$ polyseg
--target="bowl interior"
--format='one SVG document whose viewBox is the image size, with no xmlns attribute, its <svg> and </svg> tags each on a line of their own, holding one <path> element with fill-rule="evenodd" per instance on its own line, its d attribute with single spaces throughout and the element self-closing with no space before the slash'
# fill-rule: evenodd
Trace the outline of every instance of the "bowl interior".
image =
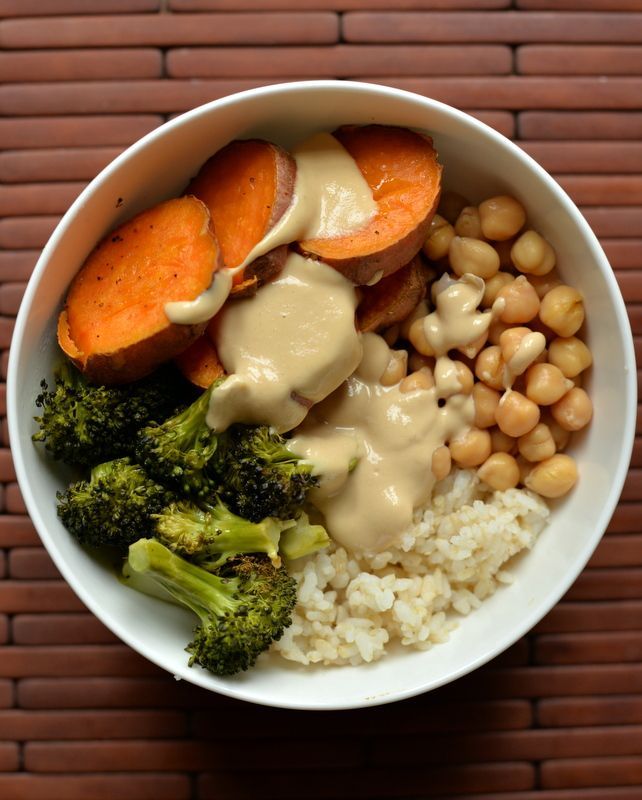
<svg viewBox="0 0 642 800">
<path fill-rule="evenodd" d="M 406 697 L 437 686 L 467 672 L 508 647 L 543 616 L 576 578 L 596 545 L 615 507 L 626 473 L 633 438 L 636 408 L 634 355 L 625 307 L 605 256 L 575 206 L 545 172 L 507 140 L 475 120 L 442 104 L 395 90 L 352 83 L 314 82 L 271 87 L 237 95 L 190 112 L 148 135 L 111 164 L 83 193 L 61 222 L 44 251 L 30 283 L 18 319 L 10 358 L 8 397 L 10 433 L 17 474 L 29 513 L 57 566 L 88 607 L 121 638 L 144 655 L 177 676 L 225 694 L 268 705 L 304 708 L 340 708 L 374 704 Z M 114 575 L 80 548 L 65 531 L 56 516 L 55 495 L 68 478 L 63 468 L 50 462 L 30 441 L 39 382 L 58 360 L 54 320 L 70 280 L 98 239 L 122 220 L 161 200 L 179 194 L 203 161 L 230 139 L 259 135 L 288 146 L 314 132 L 350 122 L 394 124 L 422 129 L 432 134 L 444 168 L 444 183 L 476 202 L 499 191 L 513 194 L 526 206 L 529 222 L 555 245 L 561 276 L 584 293 L 587 314 L 586 337 L 595 359 L 589 388 L 597 414 L 589 429 L 573 441 L 572 451 L 579 461 L 581 480 L 572 494 L 555 508 L 552 521 L 533 550 L 514 567 L 515 583 L 500 590 L 460 624 L 448 643 L 425 652 L 396 652 L 377 664 L 353 668 L 305 668 L 265 656 L 256 670 L 224 681 L 196 668 L 188 669 L 184 649 L 193 621 L 181 610 L 121 587 Z"/>
</svg>

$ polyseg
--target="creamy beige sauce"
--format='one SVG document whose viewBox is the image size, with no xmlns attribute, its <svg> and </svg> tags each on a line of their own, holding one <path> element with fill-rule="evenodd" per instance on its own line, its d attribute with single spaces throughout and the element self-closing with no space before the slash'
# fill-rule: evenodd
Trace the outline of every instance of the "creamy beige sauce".
<svg viewBox="0 0 642 800">
<path fill-rule="evenodd" d="M 219 357 L 229 377 L 212 396 L 207 422 L 215 431 L 224 430 L 235 422 L 270 425 L 280 432 L 288 431 L 300 424 L 307 414 L 309 406 L 327 397 L 353 372 L 361 360 L 362 350 L 361 337 L 356 329 L 354 320 L 357 298 L 353 285 L 340 273 L 320 262 L 312 261 L 292 252 L 278 278 L 262 287 L 254 296 L 227 304 L 216 317 L 213 336 Z"/>
<path fill-rule="evenodd" d="M 449 399 L 440 407 L 438 386 L 402 393 L 398 385 L 383 387 L 379 381 L 389 361 L 390 351 L 384 340 L 376 334 L 364 334 L 364 356 L 357 370 L 337 391 L 313 409 L 290 443 L 292 450 L 319 467 L 321 485 L 310 493 L 310 500 L 324 515 L 327 528 L 332 537 L 342 545 L 364 551 L 377 552 L 393 542 L 411 523 L 414 510 L 429 500 L 434 482 L 431 466 L 433 452 L 453 435 L 473 422 L 474 410 L 472 398 L 459 395 Z M 351 460 L 356 456 L 360 459 L 351 472 Z"/>
<path fill-rule="evenodd" d="M 187 325 L 200 324 L 206 322 L 216 315 L 224 304 L 231 290 L 233 278 L 229 270 L 223 269 L 215 273 L 211 286 L 192 301 L 173 301 L 165 304 L 164 309 L 167 318 L 173 323 Z"/>
<path fill-rule="evenodd" d="M 546 347 L 546 340 L 544 335 L 540 332 L 531 332 L 522 339 L 515 353 L 507 362 L 506 366 L 510 374 L 510 381 L 511 385 L 515 378 L 524 373 L 529 366 L 543 353 Z"/>
<path fill-rule="evenodd" d="M 291 150 L 297 166 L 293 200 L 281 219 L 251 251 L 237 269 L 242 269 L 260 256 L 281 245 L 312 238 L 331 238 L 350 234 L 364 227 L 375 214 L 378 209 L 370 188 L 354 160 L 333 135 L 319 132 Z"/>
</svg>

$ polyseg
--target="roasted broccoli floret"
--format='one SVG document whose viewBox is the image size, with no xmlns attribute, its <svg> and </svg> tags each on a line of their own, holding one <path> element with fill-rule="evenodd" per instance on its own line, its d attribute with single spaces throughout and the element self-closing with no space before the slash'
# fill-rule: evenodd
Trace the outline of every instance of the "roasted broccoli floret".
<svg viewBox="0 0 642 800">
<path fill-rule="evenodd" d="M 326 547 L 331 543 L 328 533 L 322 525 L 310 523 L 307 513 L 301 512 L 293 525 L 284 530 L 280 539 L 279 548 L 282 555 L 289 560 L 296 559 L 310 554 Z"/>
<path fill-rule="evenodd" d="M 227 439 L 216 464 L 216 469 L 221 478 L 220 493 L 223 499 L 235 512 L 252 521 L 258 521 L 266 517 L 275 517 L 286 519 L 295 517 L 304 501 L 309 489 L 317 484 L 317 479 L 312 474 L 312 468 L 287 448 L 287 440 L 266 426 L 250 427 L 236 424 L 226 432 Z"/>
<path fill-rule="evenodd" d="M 137 429 L 153 420 L 166 418 L 184 404 L 189 396 L 186 384 L 169 366 L 142 380 L 123 386 L 94 386 L 87 383 L 81 373 L 65 360 L 56 372 L 54 388 L 50 390 L 45 379 L 41 383 L 41 392 L 35 403 L 42 411 L 41 416 L 35 418 L 40 428 L 33 436 L 34 441 L 41 442 L 54 457 L 71 465 L 90 467 L 105 461 L 132 454 Z"/>
<path fill-rule="evenodd" d="M 224 378 L 213 383 L 199 398 L 183 411 L 159 424 L 151 424 L 141 429 L 138 435 L 136 446 L 136 455 L 139 462 L 153 478 L 185 494 L 203 496 L 211 494 L 216 485 L 216 480 L 206 472 L 207 465 L 217 449 L 219 436 L 207 425 L 206 419 L 211 395 Z"/>
<path fill-rule="evenodd" d="M 272 641 L 277 640 L 291 621 L 291 613 L 296 600 L 296 585 L 284 568 L 276 568 L 266 556 L 234 556 L 229 558 L 215 574 L 178 556 L 158 541 L 151 539 L 142 539 L 129 546 L 128 568 L 135 573 L 151 577 L 177 601 L 191 610 L 199 617 L 200 623 L 195 629 L 193 641 L 186 648 L 190 655 L 189 665 L 197 664 L 219 676 L 232 675 L 253 666 L 260 653 L 268 649 Z"/>
<path fill-rule="evenodd" d="M 58 492 L 58 515 L 65 526 L 77 540 L 83 544 L 94 546 L 112 546 L 124 549 L 139 538 L 153 532 L 153 521 L 151 515 L 159 512 L 174 499 L 173 493 L 147 476 L 141 467 L 131 463 L 127 457 L 100 464 L 92 469 L 90 479 L 72 483 L 65 492 Z"/>
<path fill-rule="evenodd" d="M 216 556 L 225 553 L 266 553 L 274 563 L 278 563 L 278 551 L 281 532 L 295 524 L 293 520 L 283 521 L 269 516 L 259 522 L 251 522 L 231 512 L 219 498 L 214 504 L 204 502 L 196 503 L 185 501 L 174 502 L 154 517 L 156 536 L 172 550 L 200 562 L 215 563 Z"/>
</svg>

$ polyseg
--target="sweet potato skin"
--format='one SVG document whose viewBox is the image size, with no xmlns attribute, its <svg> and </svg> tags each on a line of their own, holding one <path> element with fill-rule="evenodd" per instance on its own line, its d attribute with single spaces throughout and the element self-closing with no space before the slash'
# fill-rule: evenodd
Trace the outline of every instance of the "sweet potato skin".
<svg viewBox="0 0 642 800">
<path fill-rule="evenodd" d="M 250 251 L 272 228 L 280 220 L 292 201 L 296 174 L 296 162 L 288 152 L 273 143 L 256 139 L 232 141 L 208 159 L 185 191 L 200 198 L 209 208 L 214 228 L 220 243 L 224 267 L 234 267 L 241 263 Z M 242 296 L 253 294 L 259 286 L 279 273 L 285 262 L 287 247 L 281 246 L 257 259 L 235 278 L 232 294 Z"/>
<path fill-rule="evenodd" d="M 362 332 L 379 331 L 405 319 L 416 306 L 425 297 L 427 285 L 425 269 L 421 258 L 418 254 L 406 266 L 381 279 L 376 285 L 361 287 L 361 298 L 357 311 L 357 327 Z"/>
<path fill-rule="evenodd" d="M 164 311 L 165 303 L 171 300 L 193 300 L 210 285 L 215 272 L 220 266 L 220 250 L 210 226 L 209 212 L 202 202 L 192 196 L 164 202 L 134 217 L 104 237 L 87 259 L 71 283 L 65 306 L 58 320 L 58 341 L 62 349 L 90 381 L 106 385 L 129 382 L 144 377 L 162 363 L 175 357 L 203 333 L 207 324 L 181 325 L 170 322 Z"/>
<path fill-rule="evenodd" d="M 441 168 L 430 138 L 405 128 L 391 126 L 370 125 L 366 126 L 343 126 L 333 134 L 353 157 L 371 188 L 380 211 L 363 231 L 336 239 L 317 239 L 300 242 L 299 247 L 305 255 L 323 261 L 341 272 L 356 285 L 365 285 L 379 273 L 386 277 L 409 262 L 418 252 L 425 238 L 439 202 L 441 186 Z M 398 159 L 398 153 L 407 153 L 407 159 Z"/>
<path fill-rule="evenodd" d="M 224 368 L 218 357 L 216 349 L 208 336 L 204 334 L 197 339 L 184 351 L 175 358 L 175 362 L 184 377 L 194 385 L 206 390 L 217 379 L 225 374 Z"/>
</svg>

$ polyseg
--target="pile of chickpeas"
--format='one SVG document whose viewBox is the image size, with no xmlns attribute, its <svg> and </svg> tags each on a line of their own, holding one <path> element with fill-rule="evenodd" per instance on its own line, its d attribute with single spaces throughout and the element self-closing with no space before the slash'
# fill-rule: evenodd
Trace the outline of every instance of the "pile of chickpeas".
<svg viewBox="0 0 642 800">
<path fill-rule="evenodd" d="M 578 335 L 585 319 L 583 298 L 576 289 L 563 283 L 555 269 L 556 255 L 551 245 L 538 232 L 526 226 L 526 211 L 516 199 L 506 195 L 491 197 L 474 207 L 458 194 L 445 193 L 422 250 L 428 260 L 433 281 L 447 270 L 458 277 L 470 272 L 486 281 L 481 309 L 490 309 L 497 298 L 504 298 L 503 311 L 492 321 L 488 334 L 460 349 L 454 356 L 461 392 L 473 396 L 475 411 L 474 424 L 434 452 L 432 470 L 438 480 L 448 476 L 453 464 L 463 468 L 476 468 L 480 479 L 494 490 L 503 490 L 522 485 L 547 498 L 561 497 L 573 487 L 578 475 L 575 460 L 564 452 L 572 432 L 582 430 L 592 418 L 592 402 L 582 386 L 583 376 L 592 363 L 591 351 Z M 390 345 L 405 342 L 404 349 L 397 349 L 381 382 L 391 384 L 400 381 L 401 392 L 434 386 L 434 354 L 424 334 L 423 318 L 429 311 L 424 300 L 403 323 L 383 334 Z M 539 355 L 515 370 L 513 358 L 525 336 L 542 333 L 547 345 Z M 513 386 L 506 390 L 507 374 Z"/>
</svg>

